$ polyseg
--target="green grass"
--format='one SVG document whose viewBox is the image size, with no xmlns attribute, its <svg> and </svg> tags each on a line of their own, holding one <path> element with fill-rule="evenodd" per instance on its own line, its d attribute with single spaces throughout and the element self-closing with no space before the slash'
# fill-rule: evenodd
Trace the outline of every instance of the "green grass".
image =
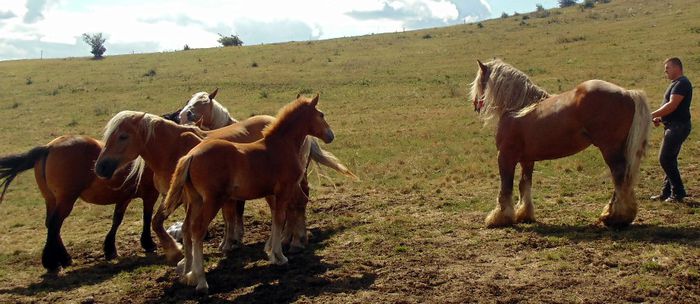
<svg viewBox="0 0 700 304">
<path fill-rule="evenodd" d="M 653 109 L 660 101 L 668 82 L 664 78 L 662 61 L 670 55 L 683 58 L 690 81 L 700 81 L 699 27 L 700 7 L 693 1 L 617 0 L 582 11 L 577 7 L 554 10 L 549 17 L 523 19 L 525 15 L 443 28 L 319 41 L 107 57 L 100 61 L 78 58 L 0 62 L 0 153 L 19 153 L 68 133 L 99 137 L 103 125 L 117 112 L 128 109 L 160 114 L 176 110 L 192 93 L 220 88 L 217 98 L 239 120 L 254 114 L 273 114 L 298 94 L 321 94 L 320 105 L 336 134 L 336 141 L 323 147 L 334 153 L 362 179 L 355 183 L 325 169 L 311 173 L 312 197 L 308 214 L 312 237 L 309 250 L 290 259 L 290 265 L 280 268 L 268 266 L 261 248 L 269 232 L 269 212 L 263 201 L 246 205 L 246 248 L 223 260 L 216 249 L 221 236 L 221 219 L 211 226 L 215 237 L 205 245 L 211 301 L 270 302 L 308 301 L 313 302 L 519 302 L 617 302 L 621 299 L 660 302 L 700 301 L 698 279 L 700 235 L 699 205 L 655 203 L 642 199 L 659 191 L 662 172 L 656 161 L 661 131 L 653 130 L 648 158 L 644 161 L 637 196 L 641 198 L 638 218 L 634 226 L 617 232 L 593 225 L 612 192 L 609 171 L 594 147 L 569 158 L 536 163 L 533 184 L 537 223 L 502 229 L 483 229 L 484 215 L 495 205 L 499 182 L 493 131 L 478 120 L 465 93 L 477 69 L 475 60 L 499 57 L 530 74 L 537 84 L 554 93 L 570 89 L 583 80 L 601 78 L 631 89 L 645 89 Z M 172 268 L 162 263 L 162 257 L 145 255 L 139 249 L 141 202 L 130 206 L 117 238 L 120 257 L 115 263 L 102 261 L 101 246 L 111 221 L 112 208 L 78 203 L 64 225 L 63 238 L 76 263 L 54 278 L 44 278 L 40 258 L 45 237 L 43 201 L 30 171 L 14 181 L 0 210 L 0 302 L 77 301 L 92 297 L 98 302 L 138 302 L 197 301 L 190 289 L 179 284 Z M 680 155 L 681 170 L 691 194 L 697 197 L 700 186 L 698 131 L 693 130 Z"/>
</svg>

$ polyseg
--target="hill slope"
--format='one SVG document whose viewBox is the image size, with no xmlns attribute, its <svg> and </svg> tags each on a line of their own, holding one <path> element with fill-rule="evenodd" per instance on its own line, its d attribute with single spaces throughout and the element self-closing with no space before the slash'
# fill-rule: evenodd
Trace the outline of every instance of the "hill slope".
<svg viewBox="0 0 700 304">
<path fill-rule="evenodd" d="M 176 110 L 193 93 L 220 87 L 218 98 L 237 119 L 260 113 L 271 114 L 298 94 L 321 93 L 321 106 L 338 139 L 324 148 L 333 152 L 363 179 L 353 183 L 325 170 L 312 174 L 313 191 L 308 220 L 314 234 L 309 251 L 291 258 L 289 267 L 273 268 L 265 262 L 261 247 L 269 231 L 269 212 L 263 203 L 250 203 L 246 212 L 246 249 L 222 261 L 215 247 L 221 235 L 221 224 L 212 225 L 214 237 L 206 248 L 212 300 L 350 302 L 382 301 L 509 302 L 616 302 L 620 301 L 697 302 L 700 292 L 699 205 L 692 201 L 685 205 L 656 204 L 642 199 L 637 225 L 624 231 L 611 231 L 592 225 L 612 192 L 607 168 L 594 148 L 569 158 L 536 164 L 533 191 L 540 223 L 499 230 L 482 229 L 484 215 L 495 203 L 499 183 L 492 134 L 473 114 L 465 92 L 477 69 L 475 59 L 499 57 L 529 74 L 537 84 L 552 92 L 562 92 L 587 79 L 597 78 L 647 92 L 654 108 L 668 83 L 663 77 L 662 60 L 673 55 L 683 58 L 690 81 L 700 81 L 700 8 L 695 1 L 614 0 L 583 11 L 576 7 L 552 10 L 548 18 L 518 16 L 445 28 L 319 41 L 109 57 L 99 62 L 83 58 L 0 62 L 0 153 L 19 153 L 63 134 L 85 134 L 98 137 L 106 121 L 121 109 L 140 110 L 159 114 Z M 57 278 L 43 278 L 40 257 L 46 232 L 43 226 L 44 207 L 30 171 L 16 180 L 0 209 L 0 286 L 0 301 L 80 301 L 89 296 L 100 302 L 176 301 L 190 298 L 191 290 L 177 283 L 173 268 L 160 264 L 161 258 L 142 255 L 138 245 L 140 202 L 131 207 L 117 238 L 121 257 L 117 262 L 102 262 L 100 247 L 110 221 L 112 208 L 79 203 L 64 225 L 64 240 L 76 263 Z M 661 134 L 657 128 L 652 135 L 653 146 L 644 164 L 638 195 L 641 199 L 658 191 L 662 173 L 655 160 Z M 699 190 L 697 131 L 693 131 L 681 155 L 681 168 L 691 195 Z"/>
</svg>

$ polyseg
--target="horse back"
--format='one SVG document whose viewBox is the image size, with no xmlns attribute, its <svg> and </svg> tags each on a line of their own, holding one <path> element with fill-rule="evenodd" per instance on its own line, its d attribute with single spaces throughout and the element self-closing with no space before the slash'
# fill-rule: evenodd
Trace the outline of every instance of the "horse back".
<svg viewBox="0 0 700 304">
<path fill-rule="evenodd" d="M 229 141 L 240 143 L 250 143 L 263 138 L 262 131 L 276 119 L 274 117 L 266 115 L 256 115 L 244 120 L 219 129 L 214 130 L 207 133 L 207 138 L 223 139 Z"/>
</svg>

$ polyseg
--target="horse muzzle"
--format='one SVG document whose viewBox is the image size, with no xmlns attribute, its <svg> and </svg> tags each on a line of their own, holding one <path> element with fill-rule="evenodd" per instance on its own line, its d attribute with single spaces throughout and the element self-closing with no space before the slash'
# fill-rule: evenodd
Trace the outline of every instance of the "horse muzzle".
<svg viewBox="0 0 700 304">
<path fill-rule="evenodd" d="M 326 133 L 322 139 L 324 142 L 324 143 L 328 144 L 332 142 L 333 141 L 335 136 L 333 132 L 329 127 L 326 132 Z"/>
<path fill-rule="evenodd" d="M 95 172 L 98 177 L 104 179 L 111 179 L 118 166 L 119 162 L 114 159 L 104 159 L 99 161 L 95 165 Z"/>
</svg>

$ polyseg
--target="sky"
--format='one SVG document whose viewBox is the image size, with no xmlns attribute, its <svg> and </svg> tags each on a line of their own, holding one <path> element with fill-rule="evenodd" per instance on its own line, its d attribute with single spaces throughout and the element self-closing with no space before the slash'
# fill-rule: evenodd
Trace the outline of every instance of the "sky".
<svg viewBox="0 0 700 304">
<path fill-rule="evenodd" d="M 308 0 L 80 0 L 1 0 L 0 5 L 0 60 L 75 57 L 91 56 L 89 46 L 82 41 L 82 33 L 102 33 L 107 39 L 105 56 L 121 54 L 183 50 L 185 43 L 191 48 L 205 48 L 221 46 L 216 40 L 222 35 L 238 35 L 246 45 L 292 41 L 315 40 L 446 26 L 501 17 L 502 13 L 534 11 L 538 3 L 549 9 L 557 6 L 558 0 Z"/>
</svg>

